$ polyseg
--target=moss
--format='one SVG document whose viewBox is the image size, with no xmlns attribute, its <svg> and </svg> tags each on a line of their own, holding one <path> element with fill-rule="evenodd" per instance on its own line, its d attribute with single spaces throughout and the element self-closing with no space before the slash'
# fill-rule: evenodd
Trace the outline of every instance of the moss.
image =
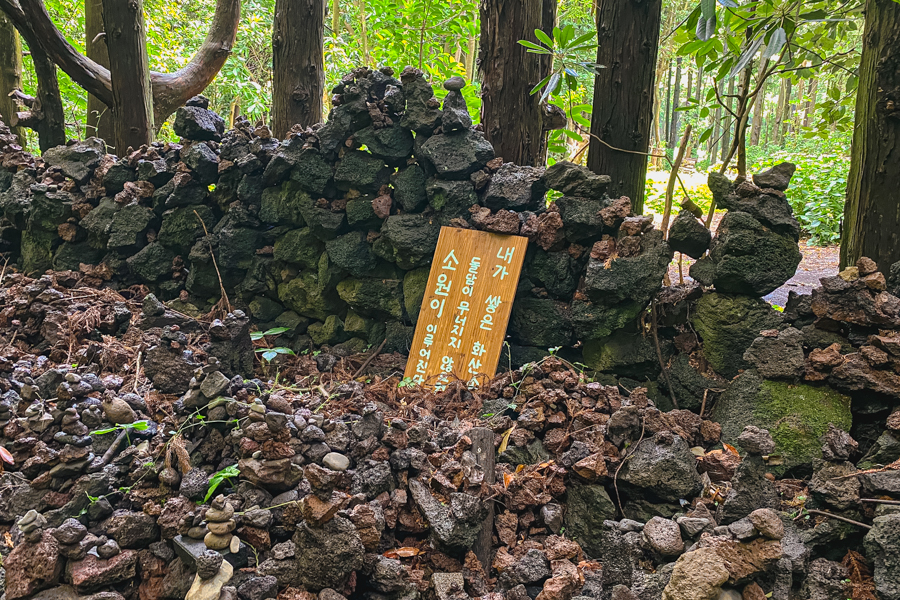
<svg viewBox="0 0 900 600">
<path fill-rule="evenodd" d="M 765 380 L 761 386 L 753 413 L 754 419 L 768 428 L 776 444 L 776 450 L 785 458 L 785 465 L 807 462 L 819 456 L 821 449 L 820 437 L 827 431 L 829 423 L 848 431 L 851 426 L 850 398 L 826 387 L 815 387 L 807 385 L 794 385 L 784 382 Z"/>
</svg>

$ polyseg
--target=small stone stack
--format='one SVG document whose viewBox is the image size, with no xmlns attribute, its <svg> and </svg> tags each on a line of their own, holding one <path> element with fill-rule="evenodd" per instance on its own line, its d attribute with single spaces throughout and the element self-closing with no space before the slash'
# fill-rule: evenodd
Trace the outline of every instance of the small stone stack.
<svg viewBox="0 0 900 600">
<path fill-rule="evenodd" d="M 27 542 L 34 544 L 41 542 L 43 529 L 46 525 L 46 521 L 43 515 L 32 509 L 27 512 L 17 523 L 17 526 L 24 535 Z"/>
<path fill-rule="evenodd" d="M 225 496 L 220 494 L 213 501 L 210 508 L 206 513 L 206 519 L 208 532 L 203 539 L 207 548 L 217 551 L 230 550 L 234 544 L 234 537 L 232 533 L 236 529 L 236 524 L 233 518 L 234 512 L 232 505 L 225 500 Z"/>
</svg>

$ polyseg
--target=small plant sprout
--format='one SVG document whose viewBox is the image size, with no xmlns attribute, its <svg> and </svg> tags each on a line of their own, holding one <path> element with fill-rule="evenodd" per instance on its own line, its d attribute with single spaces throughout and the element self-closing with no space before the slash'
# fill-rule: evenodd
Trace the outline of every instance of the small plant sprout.
<svg viewBox="0 0 900 600">
<path fill-rule="evenodd" d="M 216 490 L 223 481 L 227 481 L 231 485 L 231 479 L 239 476 L 239 471 L 236 465 L 231 465 L 224 468 L 213 475 L 210 480 L 208 490 L 204 499 L 204 503 L 208 502 L 209 500 L 214 494 Z"/>
<path fill-rule="evenodd" d="M 264 347 L 255 349 L 256 353 L 261 355 L 261 357 L 267 364 L 280 355 L 295 355 L 294 351 L 286 347 Z M 252 341 L 264 340 L 267 337 L 282 334 L 290 329 L 286 327 L 276 327 L 263 332 L 257 331 L 250 334 Z"/>
<path fill-rule="evenodd" d="M 103 435 L 117 431 L 124 431 L 125 433 L 127 443 L 130 445 L 131 441 L 130 440 L 129 432 L 134 431 L 144 431 L 148 429 L 149 423 L 146 419 L 132 423 L 124 424 L 118 424 L 108 428 L 96 430 L 90 432 L 91 435 Z"/>
</svg>

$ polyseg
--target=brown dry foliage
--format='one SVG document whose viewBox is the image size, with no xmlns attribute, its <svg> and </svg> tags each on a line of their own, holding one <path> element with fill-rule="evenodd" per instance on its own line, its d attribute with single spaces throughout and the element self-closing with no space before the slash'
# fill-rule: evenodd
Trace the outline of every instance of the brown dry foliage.
<svg viewBox="0 0 900 600">
<path fill-rule="evenodd" d="M 864 556 L 859 553 L 849 549 L 842 561 L 842 565 L 847 569 L 850 575 L 851 595 L 851 600 L 879 600 L 875 592 L 875 584 L 870 569 Z"/>
</svg>

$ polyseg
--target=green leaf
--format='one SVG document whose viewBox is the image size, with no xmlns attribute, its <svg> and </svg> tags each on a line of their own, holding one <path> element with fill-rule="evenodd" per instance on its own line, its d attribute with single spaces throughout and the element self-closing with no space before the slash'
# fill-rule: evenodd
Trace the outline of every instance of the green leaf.
<svg viewBox="0 0 900 600">
<path fill-rule="evenodd" d="M 700 0 L 701 15 L 702 19 L 709 20 L 715 18 L 716 6 L 716 0 Z"/>
<path fill-rule="evenodd" d="M 277 335 L 288 331 L 291 329 L 288 327 L 277 327 L 268 330 L 263 334 L 264 336 Z"/>
<path fill-rule="evenodd" d="M 572 41 L 572 46 L 579 46 L 586 43 L 590 41 L 594 41 L 596 37 L 596 33 L 592 31 L 578 37 Z M 596 42 L 592 45 L 596 46 Z"/>
<path fill-rule="evenodd" d="M 725 7 L 732 8 L 738 8 L 738 4 L 733 0 L 718 0 L 718 3 Z"/>
<path fill-rule="evenodd" d="M 762 45 L 763 41 L 763 36 L 760 36 L 750 44 L 734 65 L 729 73 L 729 77 L 732 77 L 736 75 L 749 65 Z"/>
<path fill-rule="evenodd" d="M 270 362 L 279 355 L 276 351 L 270 349 L 262 353 L 262 357 L 267 361 Z"/>
<path fill-rule="evenodd" d="M 542 89 L 549 82 L 552 74 L 546 77 L 542 80 L 531 90 L 530 95 L 533 95 Z"/>
<path fill-rule="evenodd" d="M 146 420 L 141 420 L 135 422 L 130 425 L 134 430 L 143 431 L 149 429 L 149 422 Z"/>
<path fill-rule="evenodd" d="M 226 467 L 213 475 L 210 480 L 207 493 L 204 499 L 204 503 L 208 502 L 218 487 L 224 480 L 234 477 L 238 477 L 240 473 L 236 465 L 231 465 Z"/>
<path fill-rule="evenodd" d="M 701 17 L 698 21 L 695 33 L 698 39 L 705 42 L 712 38 L 715 32 L 716 26 L 716 19 L 714 14 L 710 19 Z"/>
<path fill-rule="evenodd" d="M 518 43 L 523 46 L 537 53 L 544 53 L 548 54 L 550 53 L 547 49 L 532 42 L 525 40 L 519 40 Z"/>
<path fill-rule="evenodd" d="M 93 435 L 104 435 L 113 432 L 117 430 L 117 427 L 113 427 L 111 428 L 103 429 L 91 431 L 90 434 Z"/>
<path fill-rule="evenodd" d="M 259 331 L 255 331 L 250 333 L 251 340 L 255 340 L 254 341 L 262 339 L 264 337 L 264 333 Z"/>
<path fill-rule="evenodd" d="M 765 60 L 771 59 L 779 54 L 787 40 L 786 33 L 783 27 L 780 27 L 773 32 L 765 49 L 762 54 L 762 58 Z"/>
<path fill-rule="evenodd" d="M 543 43 L 549 48 L 553 48 L 554 46 L 553 42 L 550 38 L 546 33 L 539 29 L 535 29 L 534 33 L 537 39 Z"/>
</svg>

